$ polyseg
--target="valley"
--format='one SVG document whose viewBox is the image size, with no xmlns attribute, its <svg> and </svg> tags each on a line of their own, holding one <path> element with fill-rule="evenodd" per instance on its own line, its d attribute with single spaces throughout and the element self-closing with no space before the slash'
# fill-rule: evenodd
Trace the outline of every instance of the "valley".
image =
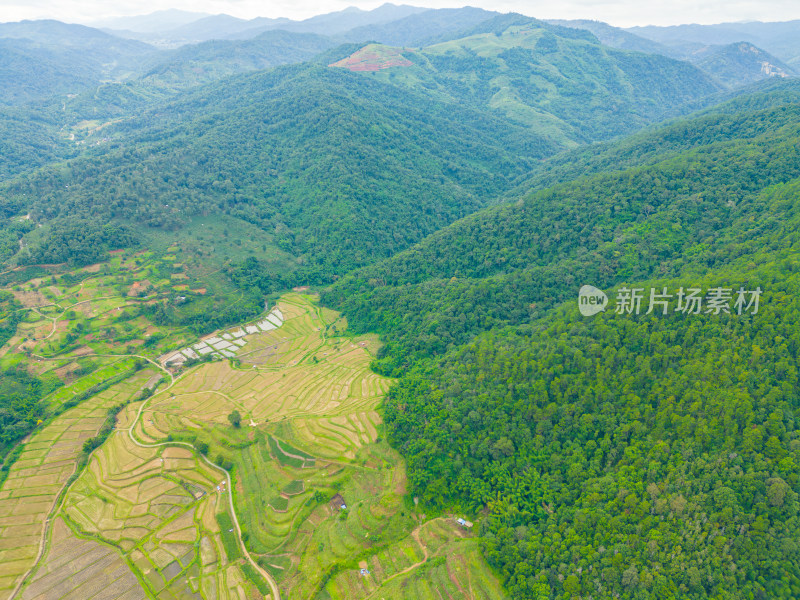
<svg viewBox="0 0 800 600">
<path fill-rule="evenodd" d="M 800 278 L 800 85 L 796 79 L 798 21 L 662 27 L 623 27 L 585 18 L 544 19 L 471 7 L 439 9 L 390 5 L 291 19 L 206 14 L 171 10 L 83 25 L 36 18 L 0 25 L 0 600 L 406 600 L 755 599 L 800 597 Z M 759 309 L 736 310 L 736 290 L 758 290 Z M 593 289 L 594 311 L 580 311 L 580 289 Z"/>
</svg>

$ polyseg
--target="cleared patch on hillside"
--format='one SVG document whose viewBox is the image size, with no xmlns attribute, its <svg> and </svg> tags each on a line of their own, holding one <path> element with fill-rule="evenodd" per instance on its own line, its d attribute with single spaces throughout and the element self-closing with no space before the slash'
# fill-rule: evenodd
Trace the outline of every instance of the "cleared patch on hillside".
<svg viewBox="0 0 800 600">
<path fill-rule="evenodd" d="M 351 71 L 376 71 L 393 67 L 404 67 L 411 66 L 413 63 L 403 56 L 400 49 L 390 47 L 378 44 L 369 44 L 346 58 L 329 65 L 331 67 L 339 67 L 346 68 Z"/>
</svg>

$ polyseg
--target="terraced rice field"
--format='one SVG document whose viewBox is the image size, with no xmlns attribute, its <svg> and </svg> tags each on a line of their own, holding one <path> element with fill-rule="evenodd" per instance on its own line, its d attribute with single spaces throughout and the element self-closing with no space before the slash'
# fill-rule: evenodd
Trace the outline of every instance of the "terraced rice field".
<svg viewBox="0 0 800 600">
<path fill-rule="evenodd" d="M 457 525 L 453 518 L 440 518 L 420 523 L 418 517 L 405 509 L 402 500 L 405 490 L 405 475 L 402 461 L 384 444 L 373 444 L 369 449 L 376 453 L 367 461 L 379 468 L 354 470 L 350 467 L 329 473 L 330 481 L 344 480 L 340 496 L 347 506 L 343 511 L 334 502 L 315 506 L 302 521 L 296 521 L 286 544 L 262 557 L 289 597 L 329 599 L 405 598 L 409 600 L 450 598 L 505 599 L 498 580 L 481 556 L 477 539 Z M 311 477 L 309 485 L 322 486 L 324 479 Z M 335 574 L 320 588 L 323 573 Z"/>
<path fill-rule="evenodd" d="M 249 547 L 257 554 L 274 554 L 291 543 L 298 532 L 299 526 L 310 514 L 314 508 L 313 496 L 315 491 L 330 486 L 336 479 L 331 477 L 332 470 L 324 463 L 293 458 L 294 467 L 274 459 L 270 443 L 259 435 L 257 442 L 241 451 L 236 458 L 238 480 L 244 493 L 236 496 L 242 523 L 250 533 Z"/>
<path fill-rule="evenodd" d="M 0 598 L 7 598 L 18 582 L 33 565 L 38 553 L 45 521 L 64 485 L 73 472 L 84 441 L 95 435 L 105 419 L 109 408 L 133 398 L 154 374 L 152 370 L 146 368 L 122 383 L 113 386 L 77 406 L 66 411 L 34 435 L 27 443 L 19 459 L 12 466 L 0 492 Z"/>
<path fill-rule="evenodd" d="M 324 331 L 326 324 L 318 308 L 309 302 L 308 297 L 298 294 L 285 294 L 279 302 L 278 307 L 284 320 L 280 328 L 253 336 L 248 337 L 248 344 L 238 355 L 243 365 L 279 368 L 298 363 L 310 353 L 324 345 Z"/>
<path fill-rule="evenodd" d="M 144 416 L 141 433 L 151 439 L 160 439 L 179 428 L 199 428 L 208 423 L 227 425 L 227 414 L 236 409 L 248 420 L 258 424 L 290 421 L 294 436 L 320 456 L 353 458 L 357 450 L 376 439 L 380 418 L 375 409 L 393 381 L 369 371 L 368 366 L 376 346 L 373 339 L 351 340 L 344 338 L 326 338 L 325 333 L 328 324 L 308 298 L 297 294 L 290 294 L 280 300 L 279 307 L 286 320 L 280 329 L 249 336 L 248 346 L 258 347 L 262 358 L 270 357 L 270 364 L 252 364 L 250 368 L 236 368 L 226 361 L 206 364 L 190 373 L 166 393 L 162 393 L 151 401 Z"/>
<path fill-rule="evenodd" d="M 187 598 L 231 598 L 250 597 L 254 590 L 238 566 L 228 561 L 216 513 L 227 505 L 221 472 L 208 466 L 190 449 L 166 446 L 143 448 L 135 445 L 121 428 L 94 456 L 88 468 L 69 490 L 64 506 L 64 513 L 79 530 L 114 544 L 141 579 L 150 594 L 158 599 Z M 133 404 L 118 427 L 126 427 L 139 407 Z"/>
<path fill-rule="evenodd" d="M 326 473 L 310 484 L 324 488 L 326 481 L 338 488 L 337 500 L 316 505 L 303 520 L 295 525 L 296 530 L 286 543 L 264 559 L 269 563 L 284 555 L 290 561 L 282 570 L 272 570 L 283 588 L 290 591 L 290 597 L 316 597 L 324 574 L 340 565 L 350 563 L 355 556 L 370 554 L 391 541 L 407 537 L 416 525 L 411 513 L 404 510 L 403 499 L 406 489 L 404 466 L 395 453 L 383 444 L 374 444 L 358 455 L 364 458 L 371 467 L 342 467 L 333 463 L 327 464 Z M 339 502 L 345 502 L 345 510 L 340 507 Z"/>
<path fill-rule="evenodd" d="M 227 503 L 231 491 L 250 555 L 277 580 L 283 598 L 500 598 L 499 585 L 478 552 L 477 542 L 449 520 L 424 521 L 403 503 L 407 488 L 404 462 L 380 437 L 382 423 L 377 409 L 392 381 L 369 371 L 369 363 L 379 347 L 375 337 L 349 338 L 335 335 L 347 326 L 335 312 L 318 309 L 310 296 L 289 293 L 278 302 L 284 321 L 280 328 L 252 334 L 236 360 L 200 364 L 181 375 L 172 386 L 142 403 L 131 403 L 119 416 L 118 429 L 93 456 L 88 466 L 67 491 L 45 556 L 24 591 L 25 599 L 52 597 L 58 600 L 87 591 L 90 579 L 66 574 L 81 564 L 64 549 L 65 539 L 83 550 L 98 581 L 114 582 L 114 599 L 131 597 L 235 599 L 260 598 L 250 564 L 245 564 Z M 168 435 L 208 445 L 208 457 L 233 466 L 233 491 L 222 483 L 223 474 L 205 463 L 195 451 L 167 443 Z M 141 406 L 141 417 L 136 421 L 134 434 L 140 442 L 165 445 L 142 448 L 126 434 Z M 227 416 L 235 409 L 241 414 L 241 428 L 233 428 Z"/>
<path fill-rule="evenodd" d="M 385 447 L 376 453 L 375 444 L 381 424 L 376 408 L 392 381 L 372 373 L 367 366 L 378 348 L 375 338 L 354 339 L 327 336 L 333 321 L 344 326 L 335 313 L 323 313 L 308 296 L 289 294 L 277 304 L 285 320 L 280 329 L 249 335 L 247 347 L 257 359 L 248 364 L 243 356 L 240 368 L 226 361 L 203 364 L 186 374 L 170 389 L 151 398 L 135 431 L 142 440 L 155 442 L 179 431 L 197 432 L 236 464 L 238 515 L 249 535 L 248 546 L 263 566 L 285 581 L 285 589 L 293 590 L 300 581 L 315 586 L 325 568 L 370 546 L 369 535 L 396 535 L 396 531 L 412 529 L 411 518 L 385 519 L 400 510 L 406 479 L 398 457 Z M 327 531 L 328 524 L 338 524 L 336 551 L 313 552 L 324 557 L 300 570 L 301 556 L 312 543 L 316 525 Z M 341 489 L 353 503 L 352 519 L 341 520 L 338 513 L 317 495 L 329 498 Z M 242 431 L 233 433 L 227 417 L 235 409 L 242 414 Z"/>
<path fill-rule="evenodd" d="M 21 600 L 137 600 L 146 598 L 146 594 L 140 583 L 121 556 L 115 549 L 92 540 L 79 538 L 70 530 L 63 518 L 59 517 L 54 520 L 48 549 L 41 566 L 35 573 L 30 584 L 25 588 L 20 596 Z"/>
<path fill-rule="evenodd" d="M 375 410 L 366 412 L 358 412 L 332 417 L 305 418 L 301 417 L 292 420 L 291 424 L 295 438 L 313 453 L 318 456 L 332 458 L 339 457 L 354 458 L 356 449 L 374 441 L 377 437 L 377 429 L 381 422 L 380 416 Z"/>
<path fill-rule="evenodd" d="M 406 489 L 405 466 L 400 457 L 383 442 L 377 443 L 382 422 L 377 409 L 392 381 L 369 371 L 369 363 L 379 347 L 375 338 L 328 337 L 335 321 L 339 332 L 345 325 L 334 312 L 319 310 L 308 296 L 289 294 L 278 303 L 286 321 L 280 329 L 248 336 L 247 354 L 240 354 L 240 367 L 226 361 L 203 364 L 187 374 L 172 387 L 151 399 L 136 430 L 143 440 L 158 441 L 175 432 L 192 432 L 212 444 L 212 451 L 235 463 L 237 513 L 248 536 L 248 549 L 290 598 L 365 598 L 385 589 L 387 598 L 414 597 L 407 586 L 426 597 L 437 597 L 431 590 L 440 583 L 453 597 L 498 598 L 498 584 L 480 557 L 474 539 L 466 539 L 454 524 L 436 523 L 420 526 L 416 517 L 402 504 Z M 373 576 L 366 578 L 351 564 L 354 556 L 362 556 Z M 242 415 L 242 429 L 233 430 L 226 417 L 235 409 Z"/>
</svg>

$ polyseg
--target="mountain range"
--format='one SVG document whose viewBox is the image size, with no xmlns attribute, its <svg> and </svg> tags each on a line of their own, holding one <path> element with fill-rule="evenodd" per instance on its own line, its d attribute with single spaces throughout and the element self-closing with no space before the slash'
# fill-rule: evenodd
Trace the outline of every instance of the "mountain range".
<svg viewBox="0 0 800 600">
<path fill-rule="evenodd" d="M 779 22 L 762 22 L 726 23 L 711 25 L 686 25 L 666 27 L 631 27 L 629 31 L 662 44 L 675 47 L 714 45 L 726 45 L 744 41 L 749 42 L 773 54 L 791 66 L 800 63 L 800 20 Z"/>
<path fill-rule="evenodd" d="M 8 83 L 0 93 L 0 103 L 36 102 L 57 94 L 75 94 L 110 83 L 142 84 L 149 90 L 137 95 L 150 95 L 149 87 L 172 92 L 238 73 L 307 60 L 319 53 L 346 43 L 376 42 L 395 47 L 420 49 L 473 35 L 495 18 L 499 26 L 516 18 L 530 22 L 528 17 L 503 16 L 477 8 L 427 9 L 386 4 L 371 11 L 349 9 L 300 21 L 281 19 L 256 19 L 248 21 L 224 15 L 208 16 L 201 13 L 162 12 L 113 22 L 141 29 L 131 40 L 126 32 L 46 21 L 30 21 L 0 24 L 0 43 L 5 47 L 0 64 L 4 78 Z M 565 39 L 567 28 L 589 30 L 605 46 L 672 58 L 696 65 L 722 87 L 737 88 L 765 78 L 794 76 L 791 52 L 776 57 L 752 43 L 704 44 L 661 43 L 603 23 L 587 21 L 552 22 L 564 28 L 559 35 Z M 35 67 L 40 74 L 35 80 L 28 76 Z"/>
<path fill-rule="evenodd" d="M 98 24 L 111 33 L 125 37 L 129 37 L 167 47 L 216 39 L 249 38 L 270 30 L 278 29 L 300 33 L 312 33 L 331 36 L 341 35 L 353 29 L 378 25 L 399 20 L 412 15 L 429 11 L 424 8 L 386 3 L 372 10 L 366 11 L 353 7 L 327 14 L 315 16 L 298 22 L 285 18 L 269 18 L 261 17 L 249 20 L 241 19 L 224 14 L 214 15 L 176 11 L 155 13 L 144 17 L 121 18 Z"/>
<path fill-rule="evenodd" d="M 164 89 L 211 77 L 199 71 L 227 64 L 256 68 L 254 61 L 221 42 L 194 47 L 189 63 L 182 48 L 164 66 L 152 68 L 144 78 L 126 85 L 110 85 L 51 109 L 52 129 L 67 127 L 79 145 L 90 146 L 81 157 L 3 185 L 7 213 L 12 214 L 23 206 L 51 224 L 80 215 L 119 219 L 160 228 L 178 228 L 192 216 L 220 210 L 278 233 L 280 247 L 305 263 L 310 277 L 324 281 L 371 261 L 396 252 L 509 190 L 535 163 L 561 150 L 612 137 L 708 102 L 722 88 L 695 67 L 673 59 L 605 48 L 588 32 L 548 24 L 518 15 L 494 17 L 471 29 L 466 37 L 401 54 L 406 65 L 383 69 L 389 49 L 383 46 L 337 47 L 311 62 L 227 78 L 165 96 Z M 353 49 L 374 56 L 366 71 L 336 67 Z M 84 119 L 101 102 L 112 114 L 91 114 L 95 124 L 89 129 L 60 121 L 66 117 Z M 325 45 L 325 39 L 302 33 L 312 53 Z M 275 48 L 288 35 L 270 31 L 262 41 Z M 28 157 L 27 144 L 10 156 Z M 258 54 L 259 39 L 246 42 Z M 130 114 L 130 102 L 139 107 L 136 115 Z"/>
<path fill-rule="evenodd" d="M 161 394 L 169 415 L 199 393 L 233 402 L 218 384 L 196 383 L 193 373 L 222 373 L 220 379 L 311 375 L 301 397 L 319 396 L 322 368 L 348 374 L 319 415 L 338 405 L 348 387 L 377 402 L 366 410 L 375 446 L 322 462 L 281 440 L 307 421 L 303 412 L 241 427 L 244 407 L 219 409 L 211 422 L 169 432 L 170 450 L 205 457 L 231 476 L 206 496 L 189 485 L 185 502 L 230 499 L 211 519 L 222 540 L 214 549 L 176 524 L 159 547 L 98 536 L 126 573 L 142 573 L 159 596 L 213 597 L 195 582 L 213 562 L 263 595 L 306 589 L 310 598 L 435 597 L 466 595 L 462 575 L 481 574 L 470 594 L 483 598 L 764 599 L 800 596 L 800 233 L 800 93 L 792 35 L 797 22 L 623 29 L 595 21 L 549 21 L 473 8 L 430 9 L 386 4 L 372 11 L 349 9 L 297 22 L 168 11 L 102 23 L 105 30 L 44 20 L 0 25 L 0 260 L 3 264 L 0 297 L 1 374 L 7 386 L 0 390 L 1 486 L 25 441 L 59 415 L 48 396 L 80 360 L 79 376 L 96 377 L 63 402 L 75 407 L 137 372 L 136 403 L 100 411 L 105 435 L 86 439 L 71 482 L 83 476 L 78 504 L 109 513 L 111 487 L 84 483 L 107 463 L 89 463 L 93 451 L 132 433 L 151 393 Z M 267 363 L 250 364 L 233 354 L 212 364 L 193 358 L 183 371 L 158 358 L 234 338 L 242 322 L 266 335 L 289 336 L 298 322 L 309 349 L 285 337 L 244 339 Z M 468 560 L 456 565 L 436 545 L 448 536 L 472 545 Z M 31 594 L 23 567 L 0 581 L 0 595 Z M 283 520 L 293 502 L 300 520 L 267 537 L 262 516 Z M 311 531 L 324 520 L 328 531 L 357 531 L 341 547 Z M 26 530 L 25 563 L 52 533 Z M 272 479 L 286 480 L 269 499 L 243 493 Z M 409 566 L 382 569 L 399 543 Z M 327 482 L 346 471 L 335 487 L 304 476 L 313 463 Z M 114 293 L 120 296 L 111 316 L 92 312 Z M 278 296 L 292 290 L 297 303 L 276 312 Z M 364 504 L 382 485 L 392 488 L 385 502 Z M 578 297 L 589 288 L 597 311 L 587 314 Z M 112 353 L 92 353 L 97 336 L 114 344 Z M 387 516 L 390 524 L 365 534 L 364 524 Z M 89 533 L 65 519 L 62 527 L 88 538 Z M 264 391 L 239 383 L 250 401 Z M 177 401 L 174 385 L 195 386 Z M 363 497 L 349 501 L 364 473 Z M 102 279 L 99 297 L 84 297 Z M 349 363 L 359 352 L 363 373 Z"/>
<path fill-rule="evenodd" d="M 604 44 L 617 48 L 657 54 L 689 62 L 696 65 L 727 87 L 733 88 L 771 77 L 785 78 L 798 75 L 791 65 L 796 55 L 791 46 L 767 44 L 770 48 L 779 48 L 777 57 L 762 49 L 763 37 L 751 35 L 746 28 L 741 33 L 731 30 L 722 35 L 715 33 L 714 27 L 690 29 L 695 35 L 682 38 L 685 28 L 631 28 L 627 30 L 596 21 L 551 21 L 557 24 L 585 29 L 592 32 Z M 775 27 L 783 30 L 783 23 Z M 763 24 L 766 32 L 769 24 Z M 790 22 L 788 30 L 793 30 Z"/>
</svg>

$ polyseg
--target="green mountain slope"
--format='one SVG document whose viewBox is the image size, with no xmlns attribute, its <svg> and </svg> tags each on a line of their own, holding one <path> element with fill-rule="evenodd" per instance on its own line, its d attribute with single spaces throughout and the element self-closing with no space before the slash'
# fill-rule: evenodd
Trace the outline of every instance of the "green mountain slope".
<svg viewBox="0 0 800 600">
<path fill-rule="evenodd" d="M 751 317 L 705 315 L 633 318 L 611 314 L 588 322 L 578 315 L 575 302 L 527 325 L 483 335 L 429 367 L 412 369 L 385 404 L 389 438 L 408 459 L 415 492 L 431 505 L 454 505 L 476 512 L 488 507 L 483 533 L 487 559 L 503 573 L 508 590 L 515 598 L 550 598 L 576 594 L 623 598 L 796 597 L 800 583 L 800 557 L 796 548 L 800 441 L 796 428 L 798 397 L 797 275 L 785 273 L 787 259 L 762 254 L 762 271 L 717 270 L 698 276 L 640 284 L 676 289 L 688 285 L 754 288 L 767 282 L 770 289 L 758 314 Z"/>
<path fill-rule="evenodd" d="M 0 92 L 0 102 L 26 102 L 58 94 L 75 93 L 106 80 L 119 80 L 133 75 L 146 56 L 156 53 L 155 48 L 141 42 L 119 38 L 89 27 L 62 23 L 57 21 L 43 20 L 11 23 L 0 23 L 0 69 L 4 84 Z"/>
<path fill-rule="evenodd" d="M 103 143 L 106 125 L 114 120 L 140 113 L 182 91 L 238 73 L 251 72 L 284 64 L 303 62 L 336 45 L 331 39 L 318 35 L 275 31 L 244 41 L 213 41 L 169 51 L 149 51 L 146 56 L 118 58 L 128 62 L 131 69 L 124 81 L 108 80 L 107 67 L 100 68 L 97 63 L 105 54 L 59 46 L 60 40 L 57 36 L 51 46 L 25 39 L 0 39 L 0 76 L 5 84 L 0 91 L 0 127 L 4 160 L 0 168 L 0 177 L 4 178 L 28 170 L 32 170 L 49 162 L 78 154 L 84 145 Z M 124 39 L 138 51 L 144 45 Z M 100 40 L 111 37 L 101 33 Z"/>
<path fill-rule="evenodd" d="M 87 156 L 7 185 L 3 193 L 7 212 L 31 208 L 38 219 L 49 220 L 67 217 L 118 219 L 166 229 L 178 229 L 192 216 L 224 212 L 274 233 L 282 248 L 302 258 L 311 268 L 309 278 L 328 280 L 334 275 L 400 250 L 448 223 L 481 207 L 529 169 L 530 162 L 555 151 L 546 140 L 523 133 L 523 129 L 466 107 L 447 104 L 341 70 L 305 64 L 238 78 L 182 96 L 174 102 L 108 128 L 109 142 L 88 151 Z"/>
<path fill-rule="evenodd" d="M 696 65 L 726 87 L 733 88 L 744 86 L 756 81 L 775 77 L 782 78 L 796 76 L 795 71 L 781 60 L 751 43 L 742 40 L 747 36 L 735 37 L 733 43 L 710 43 L 688 42 L 676 45 L 666 45 L 619 28 L 597 21 L 576 20 L 572 21 L 549 21 L 553 23 L 589 30 L 604 44 L 616 48 L 633 50 L 662 55 L 689 62 Z"/>
<path fill-rule="evenodd" d="M 558 155 L 536 166 L 530 177 L 519 185 L 513 197 L 518 197 L 533 189 L 540 189 L 591 174 L 654 163 L 677 154 L 689 148 L 705 146 L 718 139 L 737 138 L 748 138 L 761 133 L 766 129 L 776 129 L 782 121 L 770 122 L 752 118 L 754 113 L 780 108 L 789 108 L 797 104 L 797 98 L 800 93 L 800 81 L 793 79 L 774 79 L 759 82 L 743 89 L 748 93 L 732 92 L 720 97 L 723 102 L 695 112 L 691 120 L 675 119 L 664 124 L 654 125 L 624 139 L 575 149 Z"/>
<path fill-rule="evenodd" d="M 483 211 L 449 227 L 402 254 L 349 276 L 335 287 L 330 300 L 339 299 L 353 325 L 393 332 L 386 349 L 386 369 L 390 371 L 413 356 L 425 356 L 466 341 L 475 333 L 496 325 L 522 322 L 572 295 L 582 279 L 609 286 L 631 277 L 639 279 L 677 274 L 682 267 L 681 254 L 692 249 L 713 261 L 718 240 L 711 233 L 729 226 L 738 218 L 759 216 L 752 200 L 767 186 L 792 180 L 800 174 L 800 154 L 797 149 L 799 105 L 793 104 L 736 115 L 725 114 L 682 121 L 609 148 L 600 164 L 588 160 L 563 174 L 599 171 L 593 175 L 542 190 L 520 201 Z M 621 170 L 608 170 L 615 162 Z"/>
<path fill-rule="evenodd" d="M 512 187 L 541 160 L 563 148 L 616 135 L 678 110 L 687 101 L 699 102 L 716 87 L 697 69 L 668 59 L 605 49 L 588 33 L 511 15 L 478 25 L 464 39 L 433 46 L 412 55 L 412 66 L 386 68 L 374 76 L 311 64 L 229 79 L 163 100 L 171 80 L 179 87 L 196 68 L 209 69 L 195 78 L 214 77 L 227 69 L 248 68 L 276 48 L 285 54 L 309 53 L 326 45 L 324 38 L 305 36 L 298 50 L 298 37 L 275 33 L 255 41 L 225 45 L 226 57 L 218 57 L 219 43 L 179 50 L 169 65 L 142 80 L 104 86 L 71 100 L 63 115 L 84 120 L 70 126 L 78 142 L 85 142 L 85 156 L 5 186 L 6 213 L 30 212 L 41 222 L 69 218 L 111 218 L 141 226 L 178 229 L 195 216 L 223 212 L 256 225 L 275 237 L 280 247 L 306 265 L 297 278 L 326 282 L 345 272 L 396 253 L 451 222 L 481 208 Z M 546 94 L 530 82 L 548 80 Z M 611 95 L 617 104 L 606 107 Z"/>
<path fill-rule="evenodd" d="M 64 157 L 73 150 L 63 136 L 59 133 L 57 123 L 50 114 L 22 107 L 4 107 L 0 112 L 0 154 L 3 158 L 0 162 L 0 181 L 10 178 L 22 172 L 34 169 L 50 162 Z"/>
<path fill-rule="evenodd" d="M 172 90 L 186 89 L 234 74 L 266 69 L 275 66 L 306 61 L 318 54 L 337 45 L 332 39 L 320 35 L 305 33 L 292 33 L 278 30 L 266 32 L 254 38 L 240 41 L 224 40 L 209 41 L 194 45 L 189 45 L 158 55 L 154 65 L 145 71 L 137 83 L 146 87 L 152 86 Z"/>
<path fill-rule="evenodd" d="M 323 300 L 344 310 L 351 328 L 382 331 L 388 344 L 373 366 L 402 377 L 385 404 L 388 437 L 408 460 L 413 489 L 429 506 L 489 513 L 482 526 L 486 554 L 515 598 L 598 597 L 794 597 L 800 589 L 800 556 L 797 551 L 800 440 L 794 426 L 800 399 L 797 365 L 800 197 L 800 94 L 791 105 L 757 99 L 758 109 L 732 114 L 728 106 L 715 115 L 678 122 L 619 145 L 620 157 L 636 146 L 670 148 L 664 157 L 645 156 L 642 165 L 583 177 L 530 195 L 519 203 L 488 209 L 457 223 L 394 258 L 345 278 L 326 293 Z M 764 290 L 758 314 L 715 314 L 685 315 L 672 311 L 667 315 L 602 314 L 586 319 L 577 312 L 577 289 L 587 282 L 617 293 L 623 285 L 676 291 L 682 287 Z"/>
<path fill-rule="evenodd" d="M 17 104 L 58 94 L 74 93 L 87 88 L 97 83 L 97 73 L 92 64 L 88 65 L 78 57 L 76 61 L 64 61 L 62 56 L 52 50 L 44 48 L 29 40 L 16 40 L 0 39 L 0 74 L 3 84 L 0 94 L 0 102 L 4 104 Z M 36 72 L 36 77 L 30 76 Z"/>
<path fill-rule="evenodd" d="M 605 45 L 615 48 L 642 52 L 652 54 L 660 54 L 678 59 L 682 56 L 681 52 L 673 48 L 661 44 L 645 37 L 640 36 L 621 28 L 612 26 L 604 22 L 591 20 L 547 20 L 548 23 L 590 31 L 596 37 Z"/>
<path fill-rule="evenodd" d="M 594 36 L 583 30 L 557 26 L 514 14 L 492 18 L 467 32 L 465 37 L 402 53 L 414 65 L 405 69 L 378 71 L 372 76 L 485 109 L 489 108 L 538 132 L 545 132 L 554 142 L 566 147 L 621 135 L 679 112 L 683 105 L 718 92 L 720 87 L 695 67 L 661 56 L 616 50 L 600 45 Z"/>
<path fill-rule="evenodd" d="M 729 87 L 734 87 L 771 77 L 778 77 L 783 78 L 797 76 L 793 69 L 770 54 L 747 42 L 739 42 L 730 45 L 705 47 L 692 53 L 687 59 Z"/>
</svg>

